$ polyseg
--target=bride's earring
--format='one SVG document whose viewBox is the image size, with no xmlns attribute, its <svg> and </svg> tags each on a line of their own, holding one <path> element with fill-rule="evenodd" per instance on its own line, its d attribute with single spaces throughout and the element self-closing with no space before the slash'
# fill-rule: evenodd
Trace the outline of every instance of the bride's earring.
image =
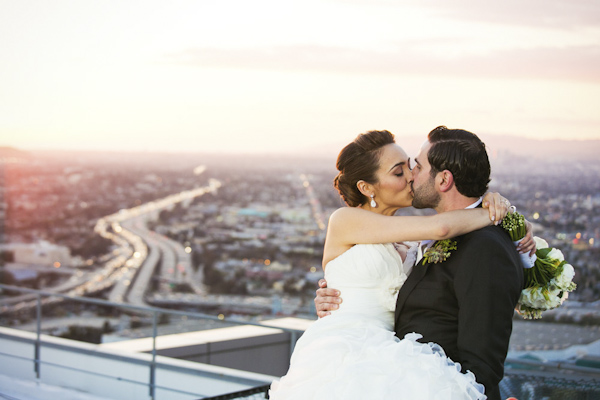
<svg viewBox="0 0 600 400">
<path fill-rule="evenodd" d="M 374 195 L 372 193 L 370 196 L 371 198 L 370 205 L 372 208 L 376 208 L 377 206 L 377 204 L 374 199 Z"/>
</svg>

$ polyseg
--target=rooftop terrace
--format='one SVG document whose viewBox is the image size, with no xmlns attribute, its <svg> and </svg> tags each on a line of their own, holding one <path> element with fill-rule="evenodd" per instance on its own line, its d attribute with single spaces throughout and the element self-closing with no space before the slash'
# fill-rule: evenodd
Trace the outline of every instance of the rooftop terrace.
<svg viewBox="0 0 600 400">
<path fill-rule="evenodd" d="M 38 298 L 36 329 L 32 332 L 0 326 L 0 399 L 134 400 L 139 399 L 195 400 L 200 399 L 264 399 L 270 381 L 285 373 L 294 343 L 312 321 L 296 318 L 281 318 L 262 322 L 222 321 L 217 317 L 202 314 L 147 307 L 130 306 L 94 299 L 63 296 L 68 301 L 83 302 L 124 309 L 128 312 L 152 316 L 153 325 L 150 336 L 96 344 L 83 342 L 42 334 L 43 328 L 41 298 L 54 294 L 36 291 Z M 501 384 L 501 391 L 504 398 L 512 396 L 520 400 L 547 399 L 587 400 L 600 398 L 600 340 L 560 349 L 529 351 L 512 351 L 506 363 L 506 375 Z M 162 314 L 206 321 L 210 328 L 188 332 L 159 334 L 158 322 Z M 517 322 L 515 330 L 521 334 L 525 332 Z"/>
</svg>

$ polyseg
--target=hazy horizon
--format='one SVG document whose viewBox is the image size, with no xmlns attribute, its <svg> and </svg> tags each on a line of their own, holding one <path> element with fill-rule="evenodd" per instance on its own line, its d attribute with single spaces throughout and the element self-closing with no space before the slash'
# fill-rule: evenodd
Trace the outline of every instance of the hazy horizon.
<svg viewBox="0 0 600 400">
<path fill-rule="evenodd" d="M 172 157 L 179 156 L 188 158 L 197 156 L 207 158 L 220 158 L 234 160 L 258 160 L 266 158 L 281 159 L 311 159 L 330 162 L 333 169 L 335 161 L 339 152 L 347 143 L 331 143 L 324 143 L 317 148 L 292 151 L 286 151 L 242 152 L 219 152 L 190 149 L 183 151 L 165 149 L 161 150 L 145 150 L 125 149 L 116 150 L 88 149 L 35 149 L 19 148 L 0 145 L 0 158 L 10 154 L 13 150 L 34 156 L 51 157 L 60 157 L 101 156 L 106 155 L 131 157 L 137 159 L 142 159 L 146 157 Z M 479 135 L 486 145 L 490 159 L 497 158 L 499 154 L 506 156 L 526 157 L 534 160 L 542 158 L 564 161 L 570 159 L 582 161 L 597 159 L 597 152 L 600 147 L 600 139 L 531 139 L 505 135 Z M 396 142 L 404 149 L 411 158 L 416 156 L 425 138 L 415 135 L 407 137 L 396 138 Z"/>
</svg>

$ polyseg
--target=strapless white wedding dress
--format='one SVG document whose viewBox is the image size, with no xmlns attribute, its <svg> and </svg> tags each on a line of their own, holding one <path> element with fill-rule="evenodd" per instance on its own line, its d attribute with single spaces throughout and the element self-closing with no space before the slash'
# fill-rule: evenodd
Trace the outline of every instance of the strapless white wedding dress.
<svg viewBox="0 0 600 400">
<path fill-rule="evenodd" d="M 409 268 L 404 268 L 400 257 L 393 244 L 356 245 L 327 264 L 325 274 L 328 286 L 341 290 L 343 301 L 339 309 L 328 316 L 315 321 L 297 342 L 292 356 L 288 373 L 270 386 L 270 400 L 366 400 L 397 399 L 424 400 L 485 399 L 483 385 L 476 383 L 473 373 L 461 374 L 459 366 L 445 356 L 441 347 L 432 343 L 424 344 L 415 341 L 422 336 L 414 333 L 399 341 L 393 331 L 393 318 L 398 291 L 406 279 Z"/>
</svg>

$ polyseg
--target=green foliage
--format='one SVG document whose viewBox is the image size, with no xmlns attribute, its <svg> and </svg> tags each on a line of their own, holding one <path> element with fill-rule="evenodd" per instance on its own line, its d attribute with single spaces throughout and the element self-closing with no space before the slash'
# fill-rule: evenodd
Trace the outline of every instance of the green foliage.
<svg viewBox="0 0 600 400">
<path fill-rule="evenodd" d="M 451 256 L 451 251 L 457 249 L 457 241 L 450 239 L 444 239 L 446 240 L 437 241 L 425 252 L 423 256 L 424 262 L 429 263 L 440 263 L 444 261 Z"/>
<path fill-rule="evenodd" d="M 507 231 L 513 241 L 517 241 L 521 239 L 526 235 L 527 231 L 525 220 L 524 216 L 517 212 L 513 212 L 506 215 L 502 221 L 501 227 Z"/>
</svg>

